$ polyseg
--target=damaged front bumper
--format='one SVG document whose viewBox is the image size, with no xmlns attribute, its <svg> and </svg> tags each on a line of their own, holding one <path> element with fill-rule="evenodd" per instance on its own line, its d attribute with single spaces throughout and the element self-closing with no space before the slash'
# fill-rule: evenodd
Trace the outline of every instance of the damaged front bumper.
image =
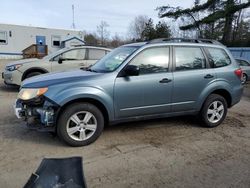
<svg viewBox="0 0 250 188">
<path fill-rule="evenodd" d="M 46 131 L 53 132 L 55 131 L 56 118 L 58 113 L 59 107 L 58 105 L 44 97 L 40 97 L 32 100 L 26 101 L 24 101 L 19 99 L 15 102 L 14 106 L 14 110 L 16 117 L 25 121 L 26 121 L 28 127 L 33 129 L 37 129 L 42 131 Z"/>
</svg>

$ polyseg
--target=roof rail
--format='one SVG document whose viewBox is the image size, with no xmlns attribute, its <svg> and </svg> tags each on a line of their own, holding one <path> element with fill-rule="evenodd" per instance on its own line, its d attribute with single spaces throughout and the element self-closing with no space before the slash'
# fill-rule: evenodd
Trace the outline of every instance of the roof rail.
<svg viewBox="0 0 250 188">
<path fill-rule="evenodd" d="M 165 43 L 163 42 L 170 43 L 178 43 L 182 42 L 193 43 L 206 43 L 211 44 L 222 45 L 221 43 L 215 40 L 209 39 L 199 39 L 183 38 L 157 38 L 159 39 L 154 39 L 150 41 L 147 42 L 147 44 L 158 43 Z"/>
<path fill-rule="evenodd" d="M 107 46 L 101 45 L 96 45 L 82 44 L 74 44 L 76 45 L 72 45 L 72 47 L 80 47 L 85 46 L 96 47 L 109 48 Z"/>
</svg>

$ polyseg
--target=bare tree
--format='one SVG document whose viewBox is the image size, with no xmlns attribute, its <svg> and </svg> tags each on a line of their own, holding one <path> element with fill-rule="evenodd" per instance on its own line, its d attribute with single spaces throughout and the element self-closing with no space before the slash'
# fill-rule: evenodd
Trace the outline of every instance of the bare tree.
<svg viewBox="0 0 250 188">
<path fill-rule="evenodd" d="M 106 29 L 110 26 L 109 25 L 107 22 L 103 21 L 101 21 L 100 25 L 97 26 L 97 31 L 99 38 L 100 36 L 101 45 L 105 45 L 106 40 L 109 38 L 110 32 Z"/>
<path fill-rule="evenodd" d="M 140 16 L 136 16 L 132 22 L 130 23 L 129 27 L 129 31 L 128 31 L 131 38 L 136 39 L 142 39 L 142 33 L 144 30 L 149 19 L 149 17 L 145 15 L 138 15 Z"/>
</svg>

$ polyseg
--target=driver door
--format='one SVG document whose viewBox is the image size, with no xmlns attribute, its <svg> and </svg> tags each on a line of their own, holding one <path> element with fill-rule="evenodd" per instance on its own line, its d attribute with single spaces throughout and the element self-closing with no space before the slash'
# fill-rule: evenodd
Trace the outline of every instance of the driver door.
<svg viewBox="0 0 250 188">
<path fill-rule="evenodd" d="M 52 63 L 52 71 L 65 71 L 73 69 L 78 69 L 85 66 L 87 64 L 86 61 L 86 49 L 82 48 L 84 49 L 73 49 L 65 52 L 54 58 L 54 60 Z"/>
<path fill-rule="evenodd" d="M 138 116 L 168 113 L 171 111 L 171 98 L 173 83 L 173 77 L 172 72 L 169 71 L 169 67 L 170 47 L 154 47 L 146 49 L 139 53 L 136 57 L 131 60 L 130 65 L 134 65 L 140 68 L 139 76 L 125 76 L 117 77 L 115 81 L 114 91 L 115 115 L 117 119 Z"/>
</svg>

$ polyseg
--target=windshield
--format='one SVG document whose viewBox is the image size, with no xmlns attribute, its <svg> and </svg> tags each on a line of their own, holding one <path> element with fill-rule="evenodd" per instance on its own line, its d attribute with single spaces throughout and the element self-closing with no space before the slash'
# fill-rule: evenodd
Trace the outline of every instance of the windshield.
<svg viewBox="0 0 250 188">
<path fill-rule="evenodd" d="M 49 59 L 53 58 L 58 55 L 66 51 L 66 50 L 70 50 L 68 48 L 65 48 L 61 49 L 46 56 L 41 59 L 47 60 L 51 60 Z"/>
<path fill-rule="evenodd" d="M 131 46 L 123 47 L 125 46 L 117 48 L 109 53 L 97 62 L 97 63 L 90 67 L 91 70 L 97 72 L 110 72 L 114 71 L 137 49 L 139 48 L 135 46 Z"/>
</svg>

